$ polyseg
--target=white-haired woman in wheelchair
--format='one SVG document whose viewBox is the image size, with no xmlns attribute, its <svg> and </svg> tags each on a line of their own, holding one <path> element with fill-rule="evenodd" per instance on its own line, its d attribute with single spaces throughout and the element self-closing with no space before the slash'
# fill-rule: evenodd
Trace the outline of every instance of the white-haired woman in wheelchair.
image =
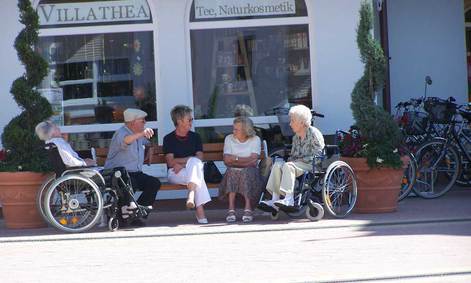
<svg viewBox="0 0 471 283">
<path fill-rule="evenodd" d="M 66 167 L 96 166 L 96 162 L 94 160 L 87 158 L 83 159 L 75 152 L 67 141 L 65 141 L 58 126 L 57 126 L 52 122 L 48 120 L 40 123 L 35 127 L 35 131 L 40 140 L 43 140 L 46 144 L 51 143 L 56 145 L 59 153 L 63 162 Z"/>
<path fill-rule="evenodd" d="M 297 105 L 290 108 L 289 112 L 290 122 L 290 126 L 295 134 L 293 138 L 291 153 L 286 163 L 282 160 L 277 160 L 273 166 L 268 181 L 266 188 L 272 195 L 272 199 L 259 202 L 261 207 L 268 206 L 278 210 L 278 208 L 289 209 L 294 206 L 294 187 L 296 177 L 300 176 L 307 171 L 311 171 L 314 157 L 321 155 L 325 144 L 322 133 L 316 128 L 311 125 L 312 115 L 310 109 L 303 105 Z M 283 199 L 280 198 L 284 195 Z"/>
</svg>

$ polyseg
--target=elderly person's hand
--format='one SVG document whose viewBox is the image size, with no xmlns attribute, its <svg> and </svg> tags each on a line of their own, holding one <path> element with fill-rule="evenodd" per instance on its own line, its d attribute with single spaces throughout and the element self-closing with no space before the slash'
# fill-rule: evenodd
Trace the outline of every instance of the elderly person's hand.
<svg viewBox="0 0 471 283">
<path fill-rule="evenodd" d="M 174 171 L 177 175 L 178 173 L 178 172 L 182 170 L 184 167 L 183 165 L 176 163 L 173 168 Z"/>
<path fill-rule="evenodd" d="M 149 139 L 154 135 L 154 131 L 150 128 L 145 128 L 141 133 L 143 137 L 147 137 L 145 138 Z"/>
</svg>

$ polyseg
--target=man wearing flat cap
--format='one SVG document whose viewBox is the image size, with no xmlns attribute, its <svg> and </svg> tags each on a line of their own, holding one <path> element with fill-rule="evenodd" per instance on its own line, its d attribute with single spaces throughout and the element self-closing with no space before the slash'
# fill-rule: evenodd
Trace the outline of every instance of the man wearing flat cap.
<svg viewBox="0 0 471 283">
<path fill-rule="evenodd" d="M 151 209 L 157 193 L 160 188 L 160 182 L 158 178 L 144 174 L 142 171 L 145 153 L 145 145 L 149 143 L 149 139 L 155 134 L 151 128 L 145 128 L 145 119 L 147 113 L 138 109 L 129 108 L 124 111 L 124 118 L 125 124 L 115 132 L 112 138 L 106 161 L 104 167 L 108 169 L 119 167 L 124 167 L 128 172 L 130 176 L 132 185 L 134 190 L 141 190 L 143 192 L 137 201 L 139 205 L 145 206 L 146 208 Z M 122 210 L 123 218 L 126 218 L 126 214 L 130 214 L 130 210 L 138 208 L 134 202 L 125 201 Z"/>
</svg>

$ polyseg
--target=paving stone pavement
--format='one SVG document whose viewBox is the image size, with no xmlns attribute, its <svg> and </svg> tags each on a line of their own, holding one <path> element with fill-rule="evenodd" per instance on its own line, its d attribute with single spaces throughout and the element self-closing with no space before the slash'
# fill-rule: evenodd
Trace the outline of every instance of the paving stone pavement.
<svg viewBox="0 0 471 283">
<path fill-rule="evenodd" d="M 257 213 L 254 223 L 247 224 L 228 224 L 224 223 L 225 209 L 208 210 L 209 225 L 196 225 L 192 211 L 161 211 L 157 208 L 150 218 L 147 227 L 109 232 L 102 228 L 96 228 L 86 233 L 76 234 L 64 234 L 52 228 L 20 230 L 5 229 L 0 220 L 0 282 L 82 282 L 86 280 L 94 282 L 121 282 L 130 280 L 156 282 L 388 282 L 471 282 L 471 189 L 456 189 L 440 199 L 428 200 L 412 197 L 401 202 L 397 212 L 382 214 L 353 214 L 344 219 L 326 218 L 317 222 L 310 222 L 305 219 L 290 219 L 284 215 L 279 221 L 272 221 L 269 216 Z"/>
</svg>

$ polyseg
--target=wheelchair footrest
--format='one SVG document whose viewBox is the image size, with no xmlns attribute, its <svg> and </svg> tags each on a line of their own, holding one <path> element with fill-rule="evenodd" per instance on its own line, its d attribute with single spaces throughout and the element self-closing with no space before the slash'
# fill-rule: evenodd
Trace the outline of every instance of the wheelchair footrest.
<svg viewBox="0 0 471 283">
<path fill-rule="evenodd" d="M 279 203 L 275 203 L 276 206 L 281 210 L 288 213 L 294 213 L 298 211 L 300 210 L 295 206 L 287 206 L 283 204 Z"/>
<path fill-rule="evenodd" d="M 266 204 L 262 202 L 260 202 L 257 206 L 257 208 L 265 212 L 273 213 L 277 213 L 278 211 L 274 208 L 273 207 Z"/>
</svg>

